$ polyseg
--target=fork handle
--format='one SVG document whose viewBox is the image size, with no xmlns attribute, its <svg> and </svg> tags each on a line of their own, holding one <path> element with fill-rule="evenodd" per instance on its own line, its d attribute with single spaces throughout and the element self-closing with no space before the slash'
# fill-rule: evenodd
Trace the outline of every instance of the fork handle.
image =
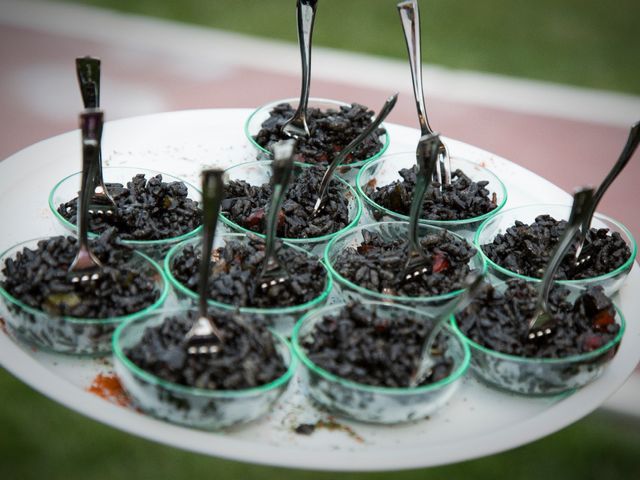
<svg viewBox="0 0 640 480">
<path fill-rule="evenodd" d="M 473 300 L 481 284 L 484 277 L 483 273 L 475 271 L 469 274 L 465 280 L 465 287 L 462 293 L 455 298 L 444 313 L 436 320 L 434 325 L 424 341 L 420 357 L 420 362 L 410 382 L 410 386 L 415 386 L 419 383 L 430 367 L 430 362 L 424 360 L 431 357 L 429 356 L 436 338 L 442 327 L 456 311 L 465 309 Z"/>
<path fill-rule="evenodd" d="M 220 169 L 210 169 L 202 171 L 202 198 L 203 220 L 202 255 L 200 264 L 198 288 L 199 300 L 199 317 L 207 317 L 207 307 L 208 289 L 210 270 L 212 251 L 220 208 L 224 195 L 224 171 Z"/>
<path fill-rule="evenodd" d="M 76 58 L 75 62 L 76 68 L 76 73 L 84 107 L 86 109 L 100 108 L 101 76 L 101 60 L 90 56 Z M 95 176 L 94 193 L 96 188 L 100 187 L 103 194 L 111 199 L 104 183 L 102 167 L 101 149 L 100 149 L 98 162 Z"/>
<path fill-rule="evenodd" d="M 330 181 L 335 171 L 343 162 L 348 155 L 363 141 L 378 128 L 379 125 L 383 122 L 394 107 L 397 101 L 398 93 L 396 93 L 387 99 L 376 118 L 353 140 L 335 156 L 331 163 L 324 173 L 319 190 L 318 197 L 319 202 L 326 194 Z"/>
<path fill-rule="evenodd" d="M 100 59 L 87 56 L 76 58 L 76 73 L 85 109 L 86 108 L 99 108 L 100 104 L 100 77 L 101 63 Z"/>
<path fill-rule="evenodd" d="M 104 116 L 102 111 L 97 109 L 84 110 L 80 115 L 80 123 L 82 139 L 82 163 L 81 190 L 78 199 L 78 216 L 77 225 L 80 248 L 88 248 L 88 234 L 89 204 L 95 188 L 95 173 L 98 168 L 99 156 Z"/>
<path fill-rule="evenodd" d="M 617 161 L 598 188 L 593 198 L 589 213 L 582 224 L 581 231 L 581 236 L 584 238 L 589 230 L 593 216 L 600 201 L 610 186 L 626 166 L 637 148 L 640 141 L 640 121 L 634 124 L 631 128 L 625 145 Z"/>
<path fill-rule="evenodd" d="M 417 0 L 408 0 L 397 3 L 397 8 L 400 16 L 409 58 L 412 80 L 414 96 L 422 135 L 431 134 L 434 132 L 429 124 L 426 111 L 424 97 L 422 75 L 421 50 L 421 33 L 419 9 Z"/>
<path fill-rule="evenodd" d="M 304 118 L 306 124 L 306 113 L 309 95 L 311 63 L 311 47 L 313 30 L 318 0 L 297 0 L 296 8 L 297 16 L 297 26 L 302 68 L 302 79 L 300 101 L 296 112 L 293 118 Z"/>
<path fill-rule="evenodd" d="M 554 276 L 564 257 L 567 251 L 571 245 L 579 229 L 589 212 L 590 206 L 593 200 L 594 189 L 590 187 L 583 187 L 575 192 L 571 211 L 567 226 L 557 245 L 551 258 L 546 267 L 537 299 L 536 311 L 549 311 L 546 307 L 550 291 L 554 282 Z M 537 320 L 543 317 L 542 315 L 535 315 L 529 325 L 529 331 L 535 328 Z"/>
<path fill-rule="evenodd" d="M 291 178 L 293 170 L 293 157 L 295 142 L 294 140 L 283 140 L 272 145 L 272 150 L 274 157 L 272 164 L 272 175 L 271 180 L 272 188 L 272 192 L 267 219 L 265 235 L 265 266 L 272 262 L 277 262 L 277 258 L 275 258 L 275 249 L 278 215 L 285 197 L 285 194 Z"/>
<path fill-rule="evenodd" d="M 419 243 L 419 234 L 418 227 L 419 221 L 422 211 L 423 200 L 428 187 L 431 182 L 438 159 L 439 134 L 428 134 L 421 137 L 418 144 L 416 151 L 417 172 L 416 183 L 410 208 L 409 223 L 409 240 L 410 250 L 408 260 L 412 253 L 421 253 L 422 249 Z"/>
</svg>

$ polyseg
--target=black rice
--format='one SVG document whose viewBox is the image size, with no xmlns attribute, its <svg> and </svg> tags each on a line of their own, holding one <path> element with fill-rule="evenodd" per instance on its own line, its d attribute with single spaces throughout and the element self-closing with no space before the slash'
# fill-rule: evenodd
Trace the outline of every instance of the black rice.
<svg viewBox="0 0 640 480">
<path fill-rule="evenodd" d="M 281 248 L 277 250 L 279 258 L 291 276 L 291 281 L 271 286 L 264 290 L 257 284 L 257 278 L 264 259 L 264 242 L 250 237 L 248 241 L 228 240 L 224 247 L 216 250 L 213 255 L 215 261 L 209 283 L 209 298 L 222 303 L 243 307 L 274 308 L 285 307 L 303 304 L 319 296 L 326 286 L 327 278 L 325 270 L 318 259 L 289 248 Z M 198 279 L 201 250 L 200 246 L 187 245 L 175 258 L 171 267 L 173 273 L 177 280 L 191 290 L 197 292 Z"/>
<path fill-rule="evenodd" d="M 95 255 L 105 265 L 96 281 L 72 283 L 70 277 L 69 268 L 75 257 L 78 247 L 77 238 L 59 236 L 39 241 L 35 250 L 25 248 L 14 257 L 6 260 L 2 271 L 5 277 L 1 284 L 8 293 L 27 305 L 51 315 L 99 319 L 126 315 L 142 310 L 155 302 L 160 294 L 155 285 L 154 279 L 147 276 L 137 268 L 132 268 L 130 262 L 133 252 L 125 246 L 117 244 L 114 235 L 114 230 L 110 229 L 98 238 L 90 242 Z"/>
<path fill-rule="evenodd" d="M 531 225 L 518 221 L 503 234 L 496 235 L 492 242 L 481 246 L 483 250 L 492 261 L 506 269 L 525 276 L 541 278 L 555 248 L 566 227 L 567 222 L 563 220 L 559 221 L 548 215 L 539 215 Z M 559 267 L 555 278 L 563 280 L 577 280 L 591 278 L 614 271 L 628 260 L 631 254 L 630 249 L 618 232 L 610 232 L 605 228 L 591 228 L 587 234 L 585 243 L 580 256 L 576 261 L 575 256 L 578 240 L 570 247 Z"/>
<path fill-rule="evenodd" d="M 198 317 L 195 312 L 190 312 L 187 316 L 166 318 L 160 325 L 146 328 L 139 342 L 124 352 L 129 359 L 139 367 L 167 381 L 187 386 L 212 390 L 237 390 L 251 388 L 267 384 L 286 373 L 286 365 L 276 350 L 273 336 L 260 322 L 250 319 L 241 319 L 233 313 L 216 313 L 211 315 L 223 334 L 222 347 L 218 353 L 189 355 L 187 351 L 188 345 L 184 337 Z"/>
<path fill-rule="evenodd" d="M 401 281 L 398 276 L 404 269 L 408 253 L 408 241 L 401 239 L 387 240 L 377 232 L 362 229 L 363 241 L 356 247 L 349 247 L 338 253 L 333 263 L 336 270 L 339 274 L 361 287 L 381 293 L 400 296 L 438 296 L 464 287 L 464 278 L 470 273 L 469 262 L 476 253 L 475 248 L 465 241 L 444 230 L 425 235 L 420 241 L 427 258 L 424 265 L 428 271 L 409 281 Z"/>
<path fill-rule="evenodd" d="M 340 377 L 362 384 L 384 387 L 397 388 L 407 387 L 420 362 L 424 342 L 433 325 L 420 321 L 409 315 L 391 319 L 373 309 L 354 303 L 342 308 L 337 314 L 325 317 L 315 325 L 313 331 L 302 339 L 302 345 L 311 361 L 320 367 Z M 430 373 L 419 385 L 424 385 L 436 382 L 448 376 L 453 368 L 453 361 L 442 353 L 443 346 L 439 336 L 434 346 L 434 358 L 436 362 Z"/>
<path fill-rule="evenodd" d="M 370 124 L 374 113 L 365 106 L 355 103 L 348 106 L 341 106 L 337 109 L 322 110 L 312 107 L 307 109 L 307 121 L 311 137 L 297 139 L 296 161 L 307 163 L 329 164 L 334 157 L 339 152 Z M 295 110 L 290 104 L 283 103 L 274 107 L 270 114 L 269 118 L 262 123 L 261 129 L 254 138 L 258 144 L 265 148 L 278 141 L 289 138 L 282 130 L 284 123 L 292 117 Z M 348 156 L 344 163 L 347 164 L 364 160 L 373 156 L 382 149 L 383 145 L 379 137 L 386 133 L 385 129 L 379 127 L 373 134 L 369 136 Z"/>
<path fill-rule="evenodd" d="M 311 215 L 317 198 L 321 180 L 325 169 L 318 167 L 302 168 L 303 169 L 292 183 L 287 191 L 279 219 L 277 235 L 283 238 L 311 238 L 323 236 L 339 231 L 349 224 L 349 201 L 350 193 L 345 185 L 335 179 L 330 183 L 321 207 L 316 216 Z M 222 203 L 221 210 L 224 215 L 235 223 L 249 230 L 262 234 L 266 234 L 266 210 L 271 199 L 272 189 L 268 182 L 256 187 L 242 180 L 234 180 L 225 185 L 225 198 Z"/>
<path fill-rule="evenodd" d="M 162 182 L 162 175 L 157 175 L 146 180 L 144 174 L 136 174 L 125 188 L 122 184 L 110 183 L 106 185 L 118 208 L 116 214 L 112 216 L 92 215 L 89 222 L 89 230 L 95 233 L 101 233 L 110 227 L 115 227 L 120 237 L 125 240 L 158 240 L 176 237 L 188 233 L 202 224 L 202 211 L 197 202 L 189 198 L 187 186 L 182 182 Z M 58 213 L 74 225 L 77 221 L 77 197 L 58 206 Z"/>
<path fill-rule="evenodd" d="M 475 182 L 458 169 L 451 173 L 452 180 L 450 185 L 443 185 L 442 192 L 438 183 L 431 184 L 425 194 L 421 218 L 440 221 L 461 220 L 481 216 L 497 208 L 497 196 L 485 187 L 490 183 L 486 180 Z M 374 202 L 391 211 L 406 215 L 409 213 L 416 182 L 416 165 L 411 168 L 399 170 L 402 179 L 381 187 L 377 187 L 375 180 L 365 187 L 365 191 Z M 380 219 L 383 215 L 378 212 L 373 215 Z"/>
<path fill-rule="evenodd" d="M 466 309 L 456 314 L 456 320 L 462 332 L 476 343 L 495 351 L 517 356 L 543 358 L 561 358 L 596 350 L 614 339 L 620 328 L 614 321 L 616 313 L 611 300 L 605 296 L 601 287 L 590 287 L 572 302 L 568 300 L 569 290 L 561 286 L 554 286 L 549 297 L 550 313 L 552 314 L 551 333 L 532 340 L 528 338 L 528 319 L 535 313 L 537 289 L 530 283 L 515 279 L 508 282 L 506 291 L 502 292 L 489 285 L 485 286 Z"/>
</svg>

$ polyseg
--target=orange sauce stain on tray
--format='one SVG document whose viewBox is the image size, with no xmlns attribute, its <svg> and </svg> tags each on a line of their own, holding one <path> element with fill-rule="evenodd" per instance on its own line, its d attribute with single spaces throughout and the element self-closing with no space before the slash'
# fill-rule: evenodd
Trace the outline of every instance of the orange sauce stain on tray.
<svg viewBox="0 0 640 480">
<path fill-rule="evenodd" d="M 94 379 L 91 385 L 86 390 L 91 393 L 95 394 L 108 401 L 117 405 L 124 406 L 129 406 L 130 401 L 123 389 L 119 379 L 114 373 L 107 374 L 99 373 Z"/>
<path fill-rule="evenodd" d="M 310 435 L 317 429 L 325 429 L 329 431 L 340 431 L 345 433 L 354 440 L 359 443 L 364 443 L 364 438 L 355 432 L 351 427 L 337 422 L 334 418 L 330 416 L 326 420 L 320 419 L 314 424 L 301 424 L 293 429 L 295 433 L 303 435 Z"/>
</svg>

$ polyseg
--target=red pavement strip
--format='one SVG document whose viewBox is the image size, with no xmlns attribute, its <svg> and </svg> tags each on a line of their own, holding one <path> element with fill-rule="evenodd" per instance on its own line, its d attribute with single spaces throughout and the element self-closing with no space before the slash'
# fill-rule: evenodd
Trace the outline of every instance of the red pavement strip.
<svg viewBox="0 0 640 480">
<path fill-rule="evenodd" d="M 175 68 L 156 53 L 149 55 L 132 45 L 127 49 L 93 41 L 79 41 L 73 38 L 3 25 L 0 29 L 0 60 L 3 66 L 0 76 L 0 105 L 3 127 L 0 133 L 0 158 L 5 158 L 16 151 L 37 141 L 75 128 L 77 111 L 80 105 L 73 70 L 73 58 L 90 53 L 103 59 L 103 105 L 110 105 L 109 98 L 117 98 L 116 85 L 131 85 L 154 93 L 161 101 L 136 111 L 137 103 L 133 97 L 127 110 L 107 109 L 108 119 L 151 113 L 155 111 L 221 107 L 253 107 L 272 100 L 297 95 L 300 81 L 296 76 L 249 68 L 221 65 L 218 71 L 201 78 Z M 599 183 L 617 157 L 626 138 L 626 128 L 544 116 L 437 99 L 427 99 L 431 122 L 437 130 L 451 137 L 473 144 L 516 162 L 541 175 L 568 191 L 578 185 Z M 634 160 L 602 201 L 600 210 L 625 223 L 636 237 L 640 238 L 640 209 L 634 208 L 640 199 L 636 187 L 640 180 L 640 164 Z M 377 108 L 390 92 L 368 87 L 313 79 L 311 95 L 359 102 Z M 416 125 L 415 109 L 410 94 L 404 92 L 410 86 L 398 85 L 403 94 L 388 121 L 411 126 Z M 44 103 L 49 95 L 59 105 L 61 97 L 70 99 L 68 104 L 61 104 L 55 115 L 39 113 L 24 97 L 31 93 Z M 48 78 L 36 78 L 47 72 L 68 76 L 64 93 L 47 87 Z M 35 78 L 29 79 L 27 89 L 25 79 L 31 73 Z"/>
<path fill-rule="evenodd" d="M 141 45 L 82 39 L 75 36 L 0 22 L 0 114 L 3 118 L 0 133 L 0 160 L 35 142 L 76 128 L 78 111 L 81 105 L 76 83 L 73 61 L 75 57 L 90 54 L 103 60 L 102 102 L 110 119 L 166 111 L 199 108 L 234 107 L 254 107 L 275 99 L 296 96 L 299 88 L 298 75 L 261 67 L 255 68 L 223 63 L 210 65 L 203 71 L 193 71 L 198 64 L 178 58 L 174 50 L 164 55 L 161 44 L 151 52 Z M 439 96 L 427 101 L 431 123 L 446 135 L 478 146 L 518 163 L 569 191 L 579 184 L 598 184 L 619 154 L 627 134 L 627 128 L 522 112 L 451 100 Z M 636 237 L 640 239 L 640 213 L 637 186 L 640 180 L 640 164 L 635 158 L 604 199 L 599 209 L 625 223 Z M 324 77 L 312 79 L 311 95 L 362 103 L 377 109 L 391 92 L 380 88 L 330 80 Z M 408 73 L 406 85 L 396 87 L 403 93 L 388 121 L 410 126 L 417 126 Z"/>
</svg>

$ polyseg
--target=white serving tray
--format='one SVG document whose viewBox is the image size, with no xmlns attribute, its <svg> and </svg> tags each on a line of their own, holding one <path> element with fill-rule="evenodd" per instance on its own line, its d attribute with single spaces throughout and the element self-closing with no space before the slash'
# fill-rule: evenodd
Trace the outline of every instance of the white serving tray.
<svg viewBox="0 0 640 480">
<path fill-rule="evenodd" d="M 625 382 L 640 359 L 640 274 L 636 265 L 617 299 L 629 324 L 617 354 L 600 379 L 570 396 L 537 399 L 515 396 L 488 389 L 469 376 L 446 407 L 430 418 L 405 425 L 382 427 L 336 419 L 357 434 L 319 429 L 308 437 L 292 432 L 299 423 L 313 423 L 328 416 L 313 407 L 304 399 L 297 378 L 269 416 L 253 424 L 217 433 L 210 433 L 181 427 L 157 420 L 127 407 L 118 406 L 86 391 L 96 374 L 111 372 L 110 360 L 71 357 L 44 353 L 18 343 L 0 331 L 0 364 L 23 381 L 50 398 L 87 416 L 130 433 L 172 446 L 205 454 L 256 463 L 322 470 L 365 471 L 416 468 L 462 461 L 503 451 L 543 437 L 567 426 L 595 410 Z M 198 172 L 205 166 L 227 166 L 236 162 L 254 160 L 255 152 L 244 136 L 243 123 L 251 111 L 247 109 L 218 109 L 167 113 L 121 120 L 106 124 L 103 137 L 105 165 L 139 166 L 166 172 L 198 184 Z M 57 180 L 80 169 L 80 135 L 75 131 L 33 145 L 0 163 L 0 252 L 22 240 L 62 232 L 47 207 L 47 196 Z M 448 140 L 451 151 L 482 163 L 499 175 L 507 186 L 509 199 L 506 208 L 529 203 L 559 203 L 571 201 L 569 195 L 542 178 L 508 161 L 466 144 Z M 388 124 L 391 141 L 389 153 L 413 150 L 419 135 L 418 130 Z"/>
</svg>

